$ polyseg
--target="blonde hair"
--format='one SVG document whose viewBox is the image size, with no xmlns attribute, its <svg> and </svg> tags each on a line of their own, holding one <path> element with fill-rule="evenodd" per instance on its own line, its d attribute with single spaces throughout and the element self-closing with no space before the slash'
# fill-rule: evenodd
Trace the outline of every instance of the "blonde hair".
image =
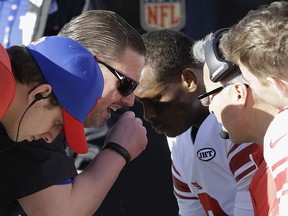
<svg viewBox="0 0 288 216">
<path fill-rule="evenodd" d="M 288 67 L 288 2 L 281 1 L 283 2 L 274 2 L 269 5 L 263 6 L 257 10 L 250 11 L 239 23 L 230 28 L 229 32 L 223 36 L 220 42 L 220 48 L 224 56 L 227 60 L 237 64 L 241 61 L 242 64 L 248 68 L 251 73 L 258 77 L 260 81 L 264 84 L 267 76 L 277 76 L 288 80 L 288 75 L 287 71 Z"/>
</svg>

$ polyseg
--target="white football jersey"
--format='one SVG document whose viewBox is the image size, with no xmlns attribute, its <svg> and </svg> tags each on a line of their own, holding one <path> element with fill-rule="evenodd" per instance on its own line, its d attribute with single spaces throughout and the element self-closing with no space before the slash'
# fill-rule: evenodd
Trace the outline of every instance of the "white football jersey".
<svg viewBox="0 0 288 216">
<path fill-rule="evenodd" d="M 279 215 L 288 215 L 288 125 L 287 127 L 288 119 L 288 107 L 285 107 L 275 116 L 273 120 L 270 124 L 265 135 L 264 142 L 264 158 L 270 171 L 272 175 L 273 181 L 269 184 L 273 184 L 276 189 L 275 199 L 277 200 L 276 205 L 271 207 L 273 209 L 279 209 Z"/>
<path fill-rule="evenodd" d="M 172 170 L 174 188 L 174 192 L 178 202 L 180 216 L 203 215 L 215 216 L 228 215 L 239 215 L 244 216 L 254 215 L 249 189 L 249 185 L 254 174 L 257 170 L 257 166 L 250 154 L 252 154 L 262 148 L 261 146 L 253 143 L 234 144 L 229 140 L 222 139 L 219 134 L 221 129 L 221 125 L 217 121 L 214 115 L 210 114 L 204 121 L 198 130 L 194 143 L 191 137 L 192 127 L 180 135 L 173 138 L 167 137 L 173 163 Z"/>
</svg>

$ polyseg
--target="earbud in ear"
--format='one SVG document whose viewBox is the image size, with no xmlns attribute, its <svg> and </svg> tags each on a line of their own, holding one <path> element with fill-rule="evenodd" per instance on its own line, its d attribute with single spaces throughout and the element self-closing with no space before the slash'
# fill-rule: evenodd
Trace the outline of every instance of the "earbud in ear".
<svg viewBox="0 0 288 216">
<path fill-rule="evenodd" d="M 43 94 L 37 93 L 34 98 L 35 102 L 41 100 L 45 98 L 41 95 Z"/>
<path fill-rule="evenodd" d="M 46 99 L 51 95 L 49 95 L 45 97 L 40 93 L 37 93 L 34 98 L 34 99 L 29 106 L 30 107 L 38 101 L 43 100 L 41 99 Z"/>
</svg>

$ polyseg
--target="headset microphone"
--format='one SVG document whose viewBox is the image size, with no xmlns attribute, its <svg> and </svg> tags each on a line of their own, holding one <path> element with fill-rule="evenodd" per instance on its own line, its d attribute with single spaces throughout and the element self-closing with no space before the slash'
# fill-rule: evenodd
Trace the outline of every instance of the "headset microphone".
<svg viewBox="0 0 288 216">
<path fill-rule="evenodd" d="M 222 129 L 221 129 L 220 133 L 220 137 L 223 139 L 229 139 L 229 133 L 225 131 Z"/>
</svg>

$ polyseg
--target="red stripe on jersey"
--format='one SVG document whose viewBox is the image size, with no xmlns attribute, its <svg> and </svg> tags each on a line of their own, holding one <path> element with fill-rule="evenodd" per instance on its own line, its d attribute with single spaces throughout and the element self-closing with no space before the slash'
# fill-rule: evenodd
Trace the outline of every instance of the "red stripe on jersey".
<svg viewBox="0 0 288 216">
<path fill-rule="evenodd" d="M 172 178 L 174 187 L 178 190 L 184 192 L 191 192 L 187 184 L 181 181 L 176 177 L 172 174 Z M 173 165 L 173 168 L 177 173 L 180 177 L 181 176 L 177 171 L 175 167 Z"/>
<path fill-rule="evenodd" d="M 238 148 L 240 144 L 234 144 L 230 151 L 228 152 L 228 156 L 236 149 Z"/>
<path fill-rule="evenodd" d="M 175 193 L 175 189 L 174 192 L 175 196 L 179 197 L 180 199 L 184 199 L 188 200 L 186 199 L 191 200 L 198 200 L 198 197 L 189 197 L 181 195 L 176 192 Z"/>
<path fill-rule="evenodd" d="M 288 190 L 287 189 L 284 191 L 282 191 L 282 196 L 284 196 L 288 194 Z"/>
<path fill-rule="evenodd" d="M 173 175 L 172 177 L 173 179 L 173 183 L 175 188 L 180 191 L 185 192 L 190 192 L 190 190 L 187 184 L 183 182 L 178 179 Z"/>
<path fill-rule="evenodd" d="M 246 164 L 251 161 L 251 160 L 249 156 L 254 153 L 258 151 L 262 151 L 262 147 L 258 145 L 253 143 L 254 144 L 249 145 L 235 154 L 231 159 L 229 165 L 231 170 L 233 174 L 240 168 Z M 242 173 L 238 175 L 238 176 L 242 175 Z M 238 147 L 240 146 L 237 143 Z M 234 151 L 236 150 L 235 148 Z M 230 152 L 232 153 L 231 150 Z M 256 168 L 255 166 L 254 169 Z"/>
<path fill-rule="evenodd" d="M 280 166 L 284 163 L 288 161 L 288 156 L 284 158 L 283 158 L 276 163 L 271 167 L 272 171 L 273 172 L 274 172 L 276 168 Z"/>
<path fill-rule="evenodd" d="M 252 157 L 254 161 L 257 165 L 259 167 L 262 163 L 264 160 L 263 149 L 263 145 L 259 146 L 260 148 L 252 154 Z M 266 162 L 265 163 L 266 165 Z"/>
<path fill-rule="evenodd" d="M 204 193 L 199 193 L 198 195 L 202 205 L 204 208 L 207 215 L 224 216 L 228 216 L 221 207 L 217 200 L 212 197 L 208 194 Z"/>
<path fill-rule="evenodd" d="M 276 186 L 277 191 L 283 190 L 282 189 L 284 184 L 288 184 L 288 169 L 287 167 L 277 175 L 274 179 Z M 285 191 L 282 192 L 282 194 L 283 196 L 283 193 L 287 193 L 286 189 Z"/>
<path fill-rule="evenodd" d="M 250 167 L 236 177 L 235 180 L 238 182 L 240 180 L 248 174 L 254 170 L 258 168 L 254 165 Z"/>
<path fill-rule="evenodd" d="M 285 107 L 281 109 L 278 111 L 278 114 L 288 109 L 288 107 Z"/>
<path fill-rule="evenodd" d="M 252 203 L 253 203 L 254 215 L 260 216 L 265 215 L 263 216 L 270 215 L 279 215 L 278 212 L 278 202 L 276 198 L 276 190 L 274 182 L 274 178 L 273 180 L 270 170 L 267 168 L 265 160 L 263 160 L 253 178 L 249 187 Z"/>
<path fill-rule="evenodd" d="M 174 171 L 175 172 L 180 176 L 182 176 L 180 174 L 174 165 L 175 164 L 172 164 L 172 168 Z"/>
</svg>

